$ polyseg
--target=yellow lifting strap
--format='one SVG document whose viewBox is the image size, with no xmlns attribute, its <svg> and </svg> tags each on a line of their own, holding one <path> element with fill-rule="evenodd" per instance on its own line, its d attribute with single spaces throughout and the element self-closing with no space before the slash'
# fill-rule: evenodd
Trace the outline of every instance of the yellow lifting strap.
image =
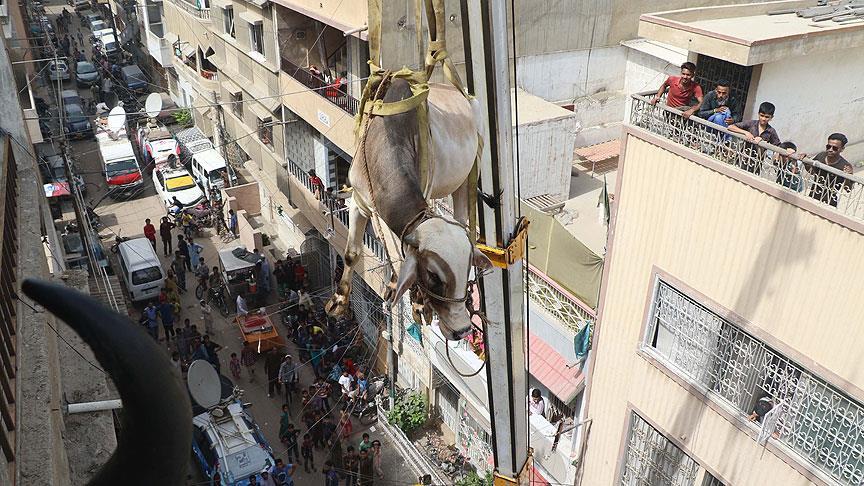
<svg viewBox="0 0 864 486">
<path fill-rule="evenodd" d="M 444 0 L 415 0 L 415 24 L 418 47 L 418 52 L 422 52 L 422 13 L 425 9 L 428 28 L 428 43 L 422 71 L 413 71 L 405 67 L 398 71 L 389 73 L 381 68 L 382 62 L 381 56 L 382 0 L 368 0 L 368 35 L 370 76 L 363 91 L 355 123 L 355 135 L 358 142 L 364 135 L 364 120 L 370 116 L 391 116 L 417 109 L 419 137 L 418 155 L 421 186 L 425 198 L 430 197 L 432 180 L 431 136 L 428 118 L 428 107 L 429 81 L 437 64 L 441 64 L 445 78 L 469 100 L 473 97 L 467 92 L 446 49 Z M 375 95 L 371 88 L 382 82 L 390 82 L 385 77 L 406 79 L 411 87 L 412 96 L 396 102 L 385 103 L 381 100 L 370 100 Z M 469 237 L 473 245 L 476 240 L 476 222 L 477 218 L 476 193 L 478 170 L 483 142 L 478 131 L 478 148 L 473 167 L 469 176 Z"/>
</svg>

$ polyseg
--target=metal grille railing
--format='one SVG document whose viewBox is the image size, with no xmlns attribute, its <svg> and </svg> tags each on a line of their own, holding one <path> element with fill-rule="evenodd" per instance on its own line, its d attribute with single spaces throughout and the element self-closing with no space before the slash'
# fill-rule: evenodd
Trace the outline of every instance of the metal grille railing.
<svg viewBox="0 0 864 486">
<path fill-rule="evenodd" d="M 596 315 L 587 305 L 581 303 L 578 299 L 562 290 L 556 283 L 531 266 L 525 266 L 528 282 L 528 294 L 531 302 L 538 305 L 572 331 L 577 332 L 595 319 Z"/>
<path fill-rule="evenodd" d="M 631 418 L 627 446 L 620 485 L 625 486 L 690 486 L 694 484 L 699 467 L 695 461 L 642 418 L 634 412 Z"/>
<path fill-rule="evenodd" d="M 749 142 L 742 136 L 731 132 L 725 128 L 695 117 L 685 119 L 679 109 L 667 107 L 662 101 L 652 106 L 650 94 L 632 94 L 631 124 L 702 153 L 720 162 L 734 166 L 780 185 L 792 191 L 801 193 L 820 202 L 834 207 L 843 214 L 864 221 L 864 179 L 807 158 L 800 160 L 787 156 L 784 149 L 764 142 L 756 143 Z"/>
<path fill-rule="evenodd" d="M 300 67 L 283 57 L 281 60 L 281 65 L 282 71 L 289 75 L 305 86 L 313 90 L 321 96 L 351 115 L 356 115 L 359 107 L 359 100 L 350 96 L 343 90 L 348 87 L 344 82 L 339 86 L 333 83 L 329 83 L 308 71 L 307 69 Z"/>
<path fill-rule="evenodd" d="M 744 417 L 751 417 L 759 400 L 771 399 L 774 407 L 781 407 L 772 437 L 789 451 L 792 457 L 829 477 L 838 484 L 858 486 L 864 482 L 864 406 L 821 378 L 804 369 L 799 365 L 667 284 L 660 281 L 655 295 L 651 331 L 648 336 L 648 349 L 679 374 L 706 391 L 709 396 L 732 408 Z"/>
<path fill-rule="evenodd" d="M 308 191 L 314 194 L 318 191 L 323 197 L 327 197 L 320 188 L 315 188 L 311 182 L 308 173 L 301 167 L 291 160 L 288 160 L 288 170 Z M 374 235 L 364 232 L 363 240 L 364 244 L 380 262 L 385 262 L 387 258 L 383 243 Z M 334 214 L 334 219 L 338 220 L 345 228 L 349 228 L 349 216 L 347 210 L 337 210 Z M 334 207 L 332 203 L 325 201 L 324 205 L 330 208 Z"/>
<path fill-rule="evenodd" d="M 15 461 L 16 402 L 16 389 L 17 317 L 16 307 L 18 235 L 18 199 L 17 166 L 12 154 L 9 135 L 1 135 L 0 142 L 0 183 L 3 199 L 2 226 L 0 226 L 0 289 L 0 447 L 8 464 Z"/>
<path fill-rule="evenodd" d="M 191 15 L 201 20 L 210 21 L 210 8 L 200 8 L 195 4 L 187 2 L 183 0 L 172 0 L 172 4 L 173 3 Z"/>
</svg>

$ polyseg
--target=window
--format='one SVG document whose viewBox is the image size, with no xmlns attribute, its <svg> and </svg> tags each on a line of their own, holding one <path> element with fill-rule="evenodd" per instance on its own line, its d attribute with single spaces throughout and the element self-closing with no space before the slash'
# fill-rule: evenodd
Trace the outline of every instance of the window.
<svg viewBox="0 0 864 486">
<path fill-rule="evenodd" d="M 259 22 L 249 24 L 250 38 L 250 46 L 253 51 L 265 56 L 264 45 L 263 28 L 263 24 Z"/>
<path fill-rule="evenodd" d="M 648 351 L 667 364 L 673 371 L 707 392 L 709 397 L 759 424 L 767 412 L 779 407 L 772 437 L 794 452 L 802 461 L 842 485 L 859 485 L 864 478 L 864 406 L 821 378 L 812 374 L 790 359 L 664 282 L 660 281 L 657 286 L 646 345 Z"/>
<path fill-rule="evenodd" d="M 268 118 L 264 119 L 258 118 L 258 136 L 262 143 L 266 145 L 271 148 L 273 148 L 273 125 L 272 118 Z"/>
<path fill-rule="evenodd" d="M 229 35 L 233 38 L 236 38 L 235 28 L 234 21 L 234 11 L 232 6 L 226 6 L 223 10 L 223 22 L 224 32 Z"/>
<path fill-rule="evenodd" d="M 231 107 L 233 114 L 242 120 L 243 118 L 243 95 L 241 91 L 236 93 L 230 93 Z"/>
<path fill-rule="evenodd" d="M 637 414 L 633 413 L 631 417 L 630 427 L 622 472 L 621 486 L 690 486 L 694 484 L 699 467 L 695 461 Z"/>
</svg>

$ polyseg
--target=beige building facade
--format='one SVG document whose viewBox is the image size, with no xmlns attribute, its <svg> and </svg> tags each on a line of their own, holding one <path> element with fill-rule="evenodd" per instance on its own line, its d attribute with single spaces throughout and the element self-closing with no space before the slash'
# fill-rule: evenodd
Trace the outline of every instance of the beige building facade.
<svg viewBox="0 0 864 486">
<path fill-rule="evenodd" d="M 699 123 L 688 126 L 676 113 L 637 102 L 633 124 L 624 127 L 624 146 L 593 353 L 585 422 L 589 424 L 577 484 L 669 485 L 858 485 L 864 477 L 864 380 L 857 354 L 864 341 L 858 318 L 861 304 L 854 294 L 862 283 L 862 264 L 854 256 L 864 251 L 864 225 L 857 209 L 861 179 L 842 175 L 827 185 L 837 192 L 835 206 L 812 196 L 825 183 L 808 161 L 802 167 L 802 186 L 781 183 L 785 174 L 769 151 L 755 152 L 745 147 L 731 158 L 720 151 L 734 145 Z M 756 159 L 761 170 L 743 171 L 741 160 L 749 156 Z"/>
</svg>

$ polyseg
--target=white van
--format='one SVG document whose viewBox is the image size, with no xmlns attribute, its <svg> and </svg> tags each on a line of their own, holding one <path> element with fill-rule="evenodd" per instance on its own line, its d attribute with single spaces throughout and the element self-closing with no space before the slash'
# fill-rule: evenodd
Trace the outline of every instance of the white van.
<svg viewBox="0 0 864 486">
<path fill-rule="evenodd" d="M 236 183 L 236 176 L 231 168 L 227 166 L 224 159 L 217 149 L 208 149 L 192 155 L 191 164 L 191 171 L 196 180 L 203 190 L 207 198 L 210 199 L 213 192 L 218 193 L 224 186 L 223 173 L 228 172 L 232 184 Z"/>
<path fill-rule="evenodd" d="M 130 297 L 133 302 L 158 298 L 165 279 L 165 274 L 162 269 L 159 259 L 149 240 L 145 238 L 138 238 L 119 243 L 118 252 L 122 277 L 125 282 Z"/>
</svg>

